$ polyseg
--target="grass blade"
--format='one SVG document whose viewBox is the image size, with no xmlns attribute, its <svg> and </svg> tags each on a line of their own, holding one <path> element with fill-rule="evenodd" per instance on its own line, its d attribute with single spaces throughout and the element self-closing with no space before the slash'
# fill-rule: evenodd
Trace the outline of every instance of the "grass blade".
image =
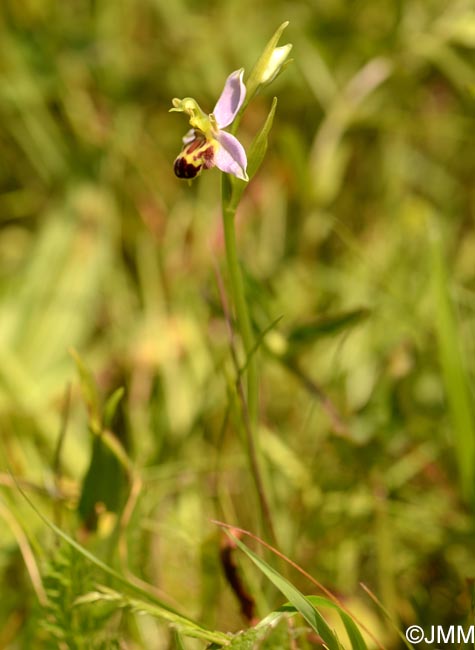
<svg viewBox="0 0 475 650">
<path fill-rule="evenodd" d="M 329 607 L 337 611 L 341 618 L 349 638 L 351 644 L 352 650 L 368 650 L 367 645 L 360 631 L 350 615 L 334 602 L 325 597 L 309 595 L 305 597 L 307 601 L 311 603 L 314 607 Z M 273 612 L 260 623 L 270 624 L 278 617 L 280 612 L 296 612 L 298 611 L 291 603 L 287 603 Z"/>
<path fill-rule="evenodd" d="M 236 537 L 227 531 L 237 545 L 260 570 L 289 601 L 302 616 L 310 626 L 323 640 L 326 646 L 331 650 L 341 650 L 341 645 L 333 632 L 321 615 L 314 607 L 308 598 L 301 593 L 298 589 L 266 562 L 260 558 Z"/>
<path fill-rule="evenodd" d="M 440 360 L 451 420 L 453 424 L 453 440 L 458 468 L 461 493 L 466 502 L 471 503 L 475 502 L 475 425 L 468 373 L 463 360 L 463 355 L 460 343 L 460 333 L 458 329 L 450 293 L 442 243 L 440 235 L 436 235 L 433 240 L 432 251 L 432 266 L 434 282 L 434 295 Z"/>
</svg>

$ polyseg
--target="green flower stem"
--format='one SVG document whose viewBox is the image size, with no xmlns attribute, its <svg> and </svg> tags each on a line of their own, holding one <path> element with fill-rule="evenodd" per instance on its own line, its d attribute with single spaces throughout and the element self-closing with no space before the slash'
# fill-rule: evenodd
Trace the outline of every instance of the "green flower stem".
<svg viewBox="0 0 475 650">
<path fill-rule="evenodd" d="M 258 420 L 258 377 L 257 364 L 254 349 L 254 337 L 249 312 L 245 295 L 244 284 L 237 251 L 235 228 L 235 210 L 231 207 L 223 207 L 224 232 L 227 264 L 231 293 L 239 330 L 242 340 L 246 356 L 247 394 L 247 405 L 249 420 L 253 429 L 256 425 Z"/>
<path fill-rule="evenodd" d="M 257 362 L 255 352 L 255 344 L 251 321 L 245 294 L 243 278 L 238 258 L 235 228 L 235 221 L 236 207 L 230 199 L 229 186 L 229 180 L 224 173 L 222 179 L 222 207 L 226 257 L 231 295 L 238 326 L 246 357 L 245 364 L 245 373 L 247 388 L 245 399 L 244 427 L 246 433 L 247 451 L 252 474 L 255 485 L 260 507 L 262 522 L 269 538 L 275 541 L 275 536 L 273 528 L 269 505 L 266 497 L 260 469 L 259 448 L 256 434 L 258 423 L 258 395 L 259 387 Z"/>
</svg>

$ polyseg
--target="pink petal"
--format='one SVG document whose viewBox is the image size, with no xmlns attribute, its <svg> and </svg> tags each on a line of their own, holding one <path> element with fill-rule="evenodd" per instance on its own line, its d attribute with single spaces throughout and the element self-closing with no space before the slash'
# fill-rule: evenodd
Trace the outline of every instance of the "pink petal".
<svg viewBox="0 0 475 650">
<path fill-rule="evenodd" d="M 227 79 L 223 90 L 217 102 L 213 112 L 216 119 L 217 124 L 219 128 L 223 128 L 231 124 L 239 110 L 246 96 L 246 88 L 242 80 L 245 70 L 241 69 L 230 74 Z"/>
<path fill-rule="evenodd" d="M 245 151 L 243 147 L 236 137 L 224 131 L 221 131 L 215 136 L 221 146 L 217 150 L 215 154 L 214 161 L 215 165 L 223 172 L 231 174 L 240 179 L 247 181 L 248 177 L 246 171 L 247 163 L 247 159 Z"/>
</svg>

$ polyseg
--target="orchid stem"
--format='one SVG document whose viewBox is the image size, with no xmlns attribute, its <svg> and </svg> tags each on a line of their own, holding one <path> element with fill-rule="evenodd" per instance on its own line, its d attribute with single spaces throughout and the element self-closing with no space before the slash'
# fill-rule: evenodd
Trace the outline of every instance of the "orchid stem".
<svg viewBox="0 0 475 650">
<path fill-rule="evenodd" d="M 243 278 L 237 254 L 236 237 L 234 224 L 235 218 L 235 209 L 227 207 L 223 211 L 224 230 L 227 264 L 232 300 L 239 330 L 246 356 L 247 394 L 247 406 L 250 422 L 253 428 L 256 426 L 258 418 L 258 379 L 256 355 L 252 353 L 254 346 L 254 338 L 245 292 Z"/>
<path fill-rule="evenodd" d="M 222 178 L 222 203 L 223 221 L 226 256 L 230 290 L 238 327 L 246 357 L 244 374 L 246 379 L 247 390 L 244 395 L 244 427 L 246 434 L 247 450 L 251 471 L 255 485 L 260 507 L 262 522 L 270 539 L 275 539 L 270 510 L 266 496 L 260 468 L 259 447 L 256 433 L 258 424 L 258 393 L 259 389 L 257 361 L 255 351 L 255 344 L 250 315 L 246 298 L 243 278 L 237 251 L 235 224 L 236 206 L 226 198 L 229 194 L 228 178 L 223 173 Z"/>
</svg>

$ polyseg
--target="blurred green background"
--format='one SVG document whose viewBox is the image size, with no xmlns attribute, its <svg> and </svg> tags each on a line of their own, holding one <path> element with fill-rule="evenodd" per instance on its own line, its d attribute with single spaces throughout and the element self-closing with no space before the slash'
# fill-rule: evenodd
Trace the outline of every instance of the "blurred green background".
<svg viewBox="0 0 475 650">
<path fill-rule="evenodd" d="M 475 10 L 471 0 L 262 0 L 259 4 L 246 0 L 3 0 L 0 10 L 0 515 L 4 521 L 0 550 L 0 648 L 107 647 L 100 645 L 55 645 L 61 634 L 39 623 L 45 616 L 36 594 L 55 577 L 55 539 L 20 496 L 10 474 L 15 475 L 43 512 L 104 559 L 160 589 L 183 611 L 220 630 L 242 628 L 238 606 L 219 572 L 219 535 L 208 518 L 218 517 L 256 531 L 255 497 L 231 395 L 234 375 L 218 283 L 225 275 L 218 171 L 205 172 L 191 187 L 173 176 L 173 162 L 188 126 L 183 116 L 168 112 L 173 97 L 194 96 L 206 111 L 211 111 L 229 72 L 243 66 L 248 73 L 278 24 L 290 20 L 281 42 L 293 42 L 293 63 L 251 103 L 240 126 L 240 138 L 247 147 L 265 119 L 274 94 L 279 101 L 267 157 L 244 195 L 236 226 L 255 332 L 272 328 L 258 354 L 260 378 L 260 437 L 269 499 L 280 550 L 361 611 L 363 621 L 379 617 L 378 637 L 390 647 L 399 645 L 381 613 L 358 585 L 362 580 L 382 602 L 397 626 L 464 623 L 470 614 L 474 559 L 475 445 L 472 360 L 475 352 L 475 129 Z M 126 451 L 129 469 L 91 460 L 93 428 L 102 417 Z M 168 642 L 154 621 L 127 622 L 113 621 L 131 648 L 166 648 Z M 127 481 L 138 487 L 133 507 L 123 516 Z M 40 576 L 24 563 L 27 548 L 33 549 Z M 82 591 L 74 575 L 71 582 L 69 606 Z M 116 517 L 95 511 L 95 501 L 102 501 Z M 246 564 L 247 580 L 258 591 L 258 578 Z M 313 590 L 297 576 L 292 576 L 305 592 Z M 80 357 L 82 383 L 71 350 Z M 101 415 L 109 398 L 110 419 Z"/>
</svg>

